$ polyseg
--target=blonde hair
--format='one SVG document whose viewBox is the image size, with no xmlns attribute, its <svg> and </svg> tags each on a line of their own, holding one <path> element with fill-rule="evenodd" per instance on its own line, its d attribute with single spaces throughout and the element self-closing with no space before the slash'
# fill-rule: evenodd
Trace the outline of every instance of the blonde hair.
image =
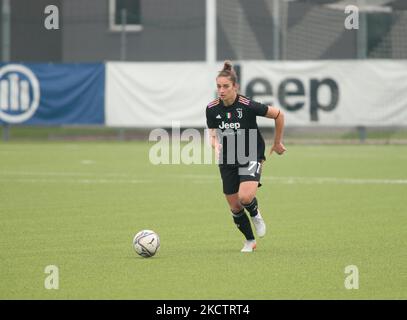
<svg viewBox="0 0 407 320">
<path fill-rule="evenodd" d="M 223 69 L 219 72 L 217 78 L 220 77 L 226 77 L 230 79 L 234 85 L 235 84 L 237 83 L 237 75 L 234 69 L 233 68 L 232 62 L 228 60 L 227 59 L 224 63 Z"/>
</svg>

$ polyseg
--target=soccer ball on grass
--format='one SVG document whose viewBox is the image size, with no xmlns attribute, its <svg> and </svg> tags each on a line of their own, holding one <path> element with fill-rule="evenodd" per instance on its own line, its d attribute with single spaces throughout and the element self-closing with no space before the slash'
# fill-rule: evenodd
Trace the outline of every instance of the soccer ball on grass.
<svg viewBox="0 0 407 320">
<path fill-rule="evenodd" d="M 151 257 L 155 255 L 159 249 L 160 245 L 160 240 L 158 234 L 151 230 L 142 230 L 135 235 L 133 239 L 133 246 L 137 254 L 141 256 L 146 258 Z"/>
</svg>

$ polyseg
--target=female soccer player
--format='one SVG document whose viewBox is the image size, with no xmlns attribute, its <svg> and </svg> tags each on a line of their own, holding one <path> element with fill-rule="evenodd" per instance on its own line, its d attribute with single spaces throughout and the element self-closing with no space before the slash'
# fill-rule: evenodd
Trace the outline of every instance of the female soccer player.
<svg viewBox="0 0 407 320">
<path fill-rule="evenodd" d="M 218 98 L 210 103 L 206 109 L 207 125 L 209 129 L 211 146 L 215 149 L 219 162 L 219 167 L 223 185 L 223 191 L 232 213 L 234 222 L 246 238 L 242 252 L 253 252 L 256 247 L 256 242 L 250 222 L 244 210 L 248 211 L 258 236 L 263 237 L 266 233 L 266 226 L 258 208 L 258 202 L 256 198 L 257 189 L 260 185 L 261 167 L 266 158 L 264 154 L 265 148 L 265 142 L 257 126 L 256 117 L 260 116 L 275 119 L 275 132 L 274 143 L 270 151 L 270 155 L 274 152 L 280 155 L 284 153 L 286 149 L 282 142 L 284 123 L 284 113 L 277 108 L 259 103 L 239 94 L 236 74 L 230 61 L 225 61 L 224 66 L 216 78 Z"/>
</svg>

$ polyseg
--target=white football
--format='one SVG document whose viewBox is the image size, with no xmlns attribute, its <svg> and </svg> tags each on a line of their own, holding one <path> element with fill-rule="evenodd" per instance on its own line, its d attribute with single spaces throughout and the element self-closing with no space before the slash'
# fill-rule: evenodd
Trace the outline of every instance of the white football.
<svg viewBox="0 0 407 320">
<path fill-rule="evenodd" d="M 135 235 L 133 239 L 133 246 L 137 254 L 141 256 L 146 258 L 151 257 L 155 255 L 159 249 L 160 245 L 160 241 L 159 237 L 157 233 L 151 230 L 142 230 Z"/>
</svg>

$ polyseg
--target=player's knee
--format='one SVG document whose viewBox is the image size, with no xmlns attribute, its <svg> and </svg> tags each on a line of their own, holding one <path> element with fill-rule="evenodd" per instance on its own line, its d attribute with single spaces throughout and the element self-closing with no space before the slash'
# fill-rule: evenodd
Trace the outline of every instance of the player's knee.
<svg viewBox="0 0 407 320">
<path fill-rule="evenodd" d="M 243 206 L 251 203 L 254 197 L 252 194 L 239 194 L 239 201 Z"/>
</svg>

